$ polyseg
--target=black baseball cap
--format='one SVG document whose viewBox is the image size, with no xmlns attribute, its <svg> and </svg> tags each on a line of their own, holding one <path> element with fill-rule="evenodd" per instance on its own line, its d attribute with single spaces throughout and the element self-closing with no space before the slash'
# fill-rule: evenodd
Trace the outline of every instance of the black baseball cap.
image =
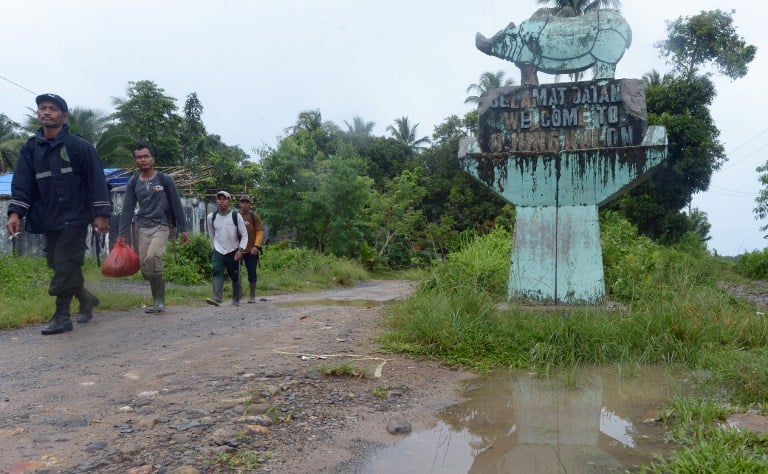
<svg viewBox="0 0 768 474">
<path fill-rule="evenodd" d="M 42 102 L 46 101 L 54 103 L 61 111 L 63 113 L 68 113 L 68 107 L 66 102 L 63 98 L 56 94 L 50 93 L 47 93 L 36 96 L 36 104 L 39 106 Z"/>
</svg>

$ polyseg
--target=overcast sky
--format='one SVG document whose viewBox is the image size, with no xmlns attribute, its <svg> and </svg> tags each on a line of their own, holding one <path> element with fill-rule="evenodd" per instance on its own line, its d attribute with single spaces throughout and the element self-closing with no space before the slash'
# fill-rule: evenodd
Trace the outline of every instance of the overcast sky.
<svg viewBox="0 0 768 474">
<path fill-rule="evenodd" d="M 204 107 L 203 119 L 209 133 L 218 133 L 227 144 L 240 146 L 249 154 L 262 145 L 274 146 L 302 110 L 320 109 L 323 117 L 345 129 L 355 115 L 375 123 L 375 135 L 388 135 L 385 128 L 403 115 L 419 125 L 419 136 L 431 136 L 434 127 L 452 114 L 464 115 L 472 107 L 464 104 L 466 86 L 477 82 L 482 72 L 503 70 L 519 83 L 519 72 L 511 63 L 480 53 L 473 44 L 476 31 L 489 36 L 513 21 L 518 24 L 538 8 L 535 0 L 219 0 L 133 0 L 121 2 L 98 0 L 4 0 L 0 23 L 3 52 L 0 64 L 0 112 L 20 122 L 33 106 L 35 93 L 56 92 L 73 105 L 112 113 L 112 97 L 125 98 L 129 81 L 151 80 L 177 100 L 180 112 L 187 94 L 196 91 Z M 752 210 L 760 186 L 755 168 L 766 161 L 768 95 L 762 82 L 768 75 L 768 46 L 763 3 L 757 0 L 623 0 L 622 12 L 633 30 L 633 43 L 616 69 L 616 78 L 638 78 L 651 69 L 669 70 L 652 44 L 665 38 L 666 21 L 712 9 L 733 9 L 738 33 L 759 49 L 746 77 L 733 82 L 716 76 L 718 96 L 711 110 L 730 161 L 714 175 L 710 191 L 694 198 L 694 205 L 707 213 L 712 226 L 710 248 L 725 256 L 766 247 Z M 541 82 L 552 82 L 553 78 L 540 73 Z"/>
</svg>

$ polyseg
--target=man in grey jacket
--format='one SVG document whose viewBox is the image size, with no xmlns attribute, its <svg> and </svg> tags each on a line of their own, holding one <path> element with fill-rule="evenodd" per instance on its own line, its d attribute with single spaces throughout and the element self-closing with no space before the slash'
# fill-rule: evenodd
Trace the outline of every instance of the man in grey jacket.
<svg viewBox="0 0 768 474">
<path fill-rule="evenodd" d="M 149 281 L 154 305 L 145 308 L 146 313 L 161 313 L 165 311 L 165 283 L 163 277 L 164 264 L 162 258 L 174 227 L 179 231 L 182 243 L 187 244 L 188 238 L 185 217 L 179 194 L 173 180 L 169 175 L 156 171 L 154 167 L 155 160 L 150 148 L 144 144 L 138 144 L 133 149 L 134 161 L 140 172 L 131 178 L 126 186 L 126 190 L 118 235 L 131 244 L 132 224 L 135 218 L 139 258 L 142 276 Z M 135 210 L 137 203 L 140 209 Z"/>
</svg>

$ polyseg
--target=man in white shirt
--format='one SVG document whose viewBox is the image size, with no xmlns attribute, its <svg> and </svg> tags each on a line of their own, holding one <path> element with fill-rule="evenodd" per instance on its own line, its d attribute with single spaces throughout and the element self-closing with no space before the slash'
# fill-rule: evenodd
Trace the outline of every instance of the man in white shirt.
<svg viewBox="0 0 768 474">
<path fill-rule="evenodd" d="M 222 295 L 224 283 L 224 270 L 226 270 L 232 282 L 232 305 L 239 306 L 241 291 L 240 277 L 239 272 L 243 249 L 248 245 L 248 233 L 243 219 L 239 213 L 230 209 L 231 195 L 225 191 L 219 191 L 216 195 L 217 210 L 209 214 L 206 218 L 206 227 L 212 243 L 212 262 L 213 294 L 212 298 L 205 299 L 207 303 L 218 307 L 222 302 Z"/>
</svg>

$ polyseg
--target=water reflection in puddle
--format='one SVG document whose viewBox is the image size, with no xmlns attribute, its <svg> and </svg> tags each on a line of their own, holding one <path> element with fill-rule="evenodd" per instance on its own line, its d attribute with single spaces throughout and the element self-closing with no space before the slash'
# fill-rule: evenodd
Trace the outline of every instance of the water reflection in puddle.
<svg viewBox="0 0 768 474">
<path fill-rule="evenodd" d="M 439 421 L 433 429 L 412 434 L 396 444 L 377 451 L 362 471 L 366 473 L 398 472 L 403 473 L 590 473 L 617 472 L 651 461 L 653 453 L 666 451 L 668 447 L 662 440 L 663 430 L 659 425 L 643 421 L 655 418 L 666 402 L 685 391 L 685 385 L 660 368 L 642 368 L 630 377 L 619 377 L 616 368 L 591 368 L 542 379 L 527 373 L 503 371 L 470 383 L 465 390 L 466 401 L 443 409 L 437 415 Z"/>
</svg>

